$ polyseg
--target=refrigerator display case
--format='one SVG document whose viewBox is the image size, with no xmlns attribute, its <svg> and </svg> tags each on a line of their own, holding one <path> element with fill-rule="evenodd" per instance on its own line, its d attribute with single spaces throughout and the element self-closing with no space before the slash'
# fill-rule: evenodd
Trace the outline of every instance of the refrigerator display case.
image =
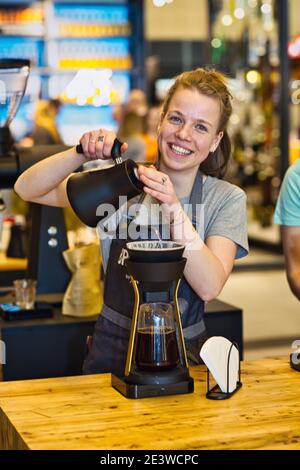
<svg viewBox="0 0 300 470">
<path fill-rule="evenodd" d="M 75 144 L 84 132 L 93 128 L 101 127 L 116 128 L 116 123 L 113 117 L 113 106 L 117 103 L 124 103 L 131 88 L 141 86 L 143 74 L 143 21 L 142 2 L 121 0 L 89 1 L 48 0 L 42 1 L 0 1 L 0 58 L 19 57 L 31 59 L 31 73 L 24 101 L 13 123 L 12 130 L 16 139 L 20 139 L 31 132 L 36 101 L 40 99 L 59 99 L 63 104 L 57 118 L 58 127 L 64 142 L 70 145 Z M 80 82 L 80 92 L 71 94 L 66 92 L 68 85 L 75 79 Z M 95 73 L 96 70 L 106 71 L 108 77 L 109 93 L 105 100 L 107 80 L 103 82 Z M 85 76 L 75 77 L 79 70 L 88 70 Z"/>
</svg>

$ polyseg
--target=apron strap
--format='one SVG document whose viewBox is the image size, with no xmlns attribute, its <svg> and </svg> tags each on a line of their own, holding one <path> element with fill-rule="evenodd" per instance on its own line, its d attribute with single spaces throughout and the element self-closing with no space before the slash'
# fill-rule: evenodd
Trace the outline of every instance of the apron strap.
<svg viewBox="0 0 300 470">
<path fill-rule="evenodd" d="M 131 318 L 127 317 L 124 315 L 112 309 L 105 304 L 104 303 L 101 313 L 102 316 L 120 327 L 130 331 L 131 327 Z"/>
<path fill-rule="evenodd" d="M 200 222 L 197 216 L 197 207 L 198 205 L 202 206 L 203 194 L 203 176 L 202 172 L 198 169 L 194 182 L 190 196 L 189 203 L 192 209 L 192 214 L 189 214 L 189 216 L 193 225 L 196 229 L 199 222 Z M 201 211 L 201 206 L 200 209 Z"/>
<path fill-rule="evenodd" d="M 130 331 L 131 327 L 131 319 L 121 314 L 104 304 L 101 314 L 103 317 L 112 322 L 120 327 Z M 202 319 L 201 321 L 193 325 L 187 327 L 183 329 L 184 339 L 191 340 L 198 337 L 206 331 L 204 320 Z"/>
<path fill-rule="evenodd" d="M 204 319 L 201 320 L 201 321 L 197 323 L 187 327 L 183 329 L 184 338 L 187 340 L 193 340 L 193 339 L 198 337 L 204 333 L 205 333 L 206 329 Z"/>
</svg>

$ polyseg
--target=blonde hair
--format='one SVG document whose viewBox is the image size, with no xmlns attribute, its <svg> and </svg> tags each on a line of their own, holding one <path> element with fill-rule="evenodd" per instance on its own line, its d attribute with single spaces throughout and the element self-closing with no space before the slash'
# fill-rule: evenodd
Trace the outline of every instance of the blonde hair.
<svg viewBox="0 0 300 470">
<path fill-rule="evenodd" d="M 227 87 L 226 82 L 226 77 L 221 73 L 213 69 L 207 68 L 199 68 L 194 70 L 185 72 L 177 76 L 174 83 L 169 89 L 164 101 L 162 108 L 161 123 L 168 111 L 171 99 L 179 88 L 191 89 L 196 90 L 201 94 L 218 100 L 220 105 L 220 117 L 217 132 L 223 132 L 223 136 L 218 147 L 215 152 L 209 154 L 205 161 L 201 163 L 200 168 L 205 174 L 222 178 L 226 171 L 229 159 L 231 155 L 231 143 L 227 131 L 228 122 L 232 112 L 232 106 L 231 102 L 232 96 Z"/>
<path fill-rule="evenodd" d="M 36 125 L 44 128 L 48 131 L 52 138 L 54 142 L 61 143 L 61 138 L 57 129 L 56 123 L 55 119 L 61 105 L 58 100 L 53 99 L 49 101 L 43 100 L 38 101 L 36 107 L 34 119 Z"/>
</svg>

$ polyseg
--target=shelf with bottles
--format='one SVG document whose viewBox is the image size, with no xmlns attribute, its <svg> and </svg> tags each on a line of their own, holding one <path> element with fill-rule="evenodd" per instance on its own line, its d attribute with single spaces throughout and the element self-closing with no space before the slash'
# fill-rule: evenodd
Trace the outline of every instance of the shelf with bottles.
<svg viewBox="0 0 300 470">
<path fill-rule="evenodd" d="M 68 69 L 91 68 L 106 68 L 122 70 L 130 70 L 133 65 L 129 50 L 129 42 L 128 38 L 105 38 L 97 39 L 69 38 L 71 39 L 49 40 L 48 47 L 49 66 L 55 68 Z"/>
<path fill-rule="evenodd" d="M 120 5 L 126 5 L 128 2 L 128 0 L 88 0 L 87 3 L 90 4 L 95 4 L 99 5 L 100 2 L 100 4 L 113 5 L 113 6 Z M 51 0 L 56 4 L 70 4 L 75 5 L 84 3 L 83 2 L 83 0 Z M 31 0 L 26 0 L 29 1 Z"/>
<path fill-rule="evenodd" d="M 0 57 L 24 57 L 30 59 L 34 66 L 49 66 L 54 68 L 71 69 L 76 69 L 84 67 L 97 68 L 109 68 L 123 70 L 131 69 L 133 64 L 130 52 L 130 32 L 129 11 L 127 3 L 123 4 L 63 4 L 52 2 L 38 3 L 31 5 L 18 5 L 11 3 L 9 7 L 5 7 L 0 3 L 0 32 L 2 29 Z"/>
<path fill-rule="evenodd" d="M 38 67 L 44 65 L 44 41 L 39 38 L 30 37 L 12 36 L 2 36 L 0 40 L 1 45 L 0 50 L 0 58 L 25 58 L 30 60 L 32 66 Z"/>
<path fill-rule="evenodd" d="M 47 18 L 47 31 L 48 63 L 50 67 L 66 69 L 93 68 L 106 68 L 122 70 L 130 70 L 133 65 L 130 52 L 130 31 L 128 5 L 82 4 L 75 5 L 54 3 L 50 9 Z"/>
<path fill-rule="evenodd" d="M 0 0 L 0 3 L 1 7 L 6 6 L 4 7 L 13 6 L 27 6 L 32 4 L 34 0 Z"/>
<path fill-rule="evenodd" d="M 5 35 L 10 36 L 34 36 L 43 37 L 45 32 L 44 25 L 44 9 L 42 3 L 38 2 L 30 5 L 19 5 L 21 4 L 14 5 L 10 2 L 9 6 L 0 2 L 0 30 L 1 36 Z"/>
<path fill-rule="evenodd" d="M 70 75 L 74 74 L 78 72 L 78 68 L 68 68 L 66 69 L 58 67 L 41 66 L 37 66 L 33 65 L 32 67 L 31 65 L 31 73 L 38 73 L 43 76 L 48 77 L 46 76 L 57 75 Z M 120 69 L 114 69 L 114 73 L 123 73 L 127 72 L 131 75 L 135 72 L 132 70 L 128 70 L 128 71 Z M 86 67 L 92 69 L 94 69 L 90 67 Z"/>
<path fill-rule="evenodd" d="M 50 28 L 49 33 L 50 37 L 62 38 L 67 37 L 83 37 L 87 38 L 98 37 L 128 37 L 131 31 L 128 14 L 128 7 L 125 5 L 104 5 L 82 4 L 83 5 L 58 4 L 54 3 L 52 13 L 53 27 Z M 52 23 L 51 18 L 49 23 Z"/>
<path fill-rule="evenodd" d="M 65 142 L 71 145 L 75 143 L 84 131 L 101 125 L 113 129 L 117 126 L 113 118 L 113 107 L 115 103 L 125 103 L 132 85 L 136 82 L 137 55 L 135 48 L 136 37 L 131 35 L 131 20 L 136 21 L 132 16 L 132 8 L 127 0 L 83 1 L 66 1 L 49 0 L 35 3 L 41 6 L 40 15 L 30 19 L 30 5 L 26 1 L 22 7 L 17 2 L 10 2 L 11 17 L 3 16 L 2 23 L 8 26 L 6 32 L 10 34 L 1 36 L 0 43 L 0 57 L 23 57 L 31 60 L 31 76 L 34 80 L 36 95 L 32 86 L 16 117 L 13 130 L 18 140 L 24 135 L 30 133 L 34 114 L 35 104 L 39 99 L 60 99 L 63 105 L 60 111 L 59 129 Z M 91 76 L 98 70 L 111 69 L 111 89 L 109 95 L 105 94 L 100 86 L 91 93 L 83 93 L 83 85 L 77 94 L 66 94 L 66 88 L 80 70 L 86 69 Z M 32 25 L 31 33 L 35 32 L 35 37 L 30 37 L 26 34 Z M 6 10 L 0 1 L 0 10 Z M 41 30 L 34 29 L 36 23 Z M 132 26 L 135 31 L 136 22 Z M 136 9 L 142 8 L 137 4 Z M 30 77 L 28 85 L 32 82 Z"/>
<path fill-rule="evenodd" d="M 28 6 L 16 5 L 4 6 L 0 4 L 0 31 L 2 35 L 41 36 L 45 36 L 53 38 L 81 37 L 86 38 L 99 37 L 126 37 L 130 36 L 131 30 L 128 15 L 128 8 L 124 5 L 82 5 L 54 4 L 51 9 L 51 4 L 44 8 L 43 4 L 39 3 Z"/>
</svg>

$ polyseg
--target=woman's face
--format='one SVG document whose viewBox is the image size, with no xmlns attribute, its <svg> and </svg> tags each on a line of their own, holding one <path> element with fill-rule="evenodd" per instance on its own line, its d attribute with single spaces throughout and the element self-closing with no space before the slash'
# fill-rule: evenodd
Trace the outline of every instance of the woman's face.
<svg viewBox="0 0 300 470">
<path fill-rule="evenodd" d="M 170 101 L 169 108 L 161 123 L 159 128 L 158 141 L 162 161 L 165 166 L 173 170 L 180 170 L 191 169 L 200 165 L 207 157 L 209 153 L 215 151 L 223 135 L 223 132 L 217 132 L 220 116 L 220 106 L 218 100 L 199 93 L 197 90 L 180 88 L 175 93 Z"/>
</svg>

